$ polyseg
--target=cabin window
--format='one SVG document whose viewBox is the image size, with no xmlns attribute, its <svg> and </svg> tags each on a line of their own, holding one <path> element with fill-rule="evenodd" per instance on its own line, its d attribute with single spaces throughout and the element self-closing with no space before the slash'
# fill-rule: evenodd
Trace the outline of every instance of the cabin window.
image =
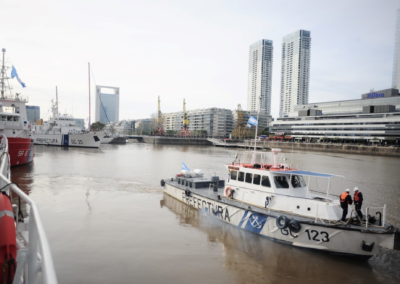
<svg viewBox="0 0 400 284">
<path fill-rule="evenodd" d="M 7 120 L 6 116 L 2 116 L 2 121 L 6 121 Z"/>
<path fill-rule="evenodd" d="M 244 179 L 244 172 L 239 172 L 238 179 L 238 181 L 242 181 L 243 183 Z"/>
<path fill-rule="evenodd" d="M 237 171 L 231 171 L 231 179 L 233 180 L 237 180 Z"/>
<path fill-rule="evenodd" d="M 249 173 L 246 173 L 246 181 L 245 179 L 246 183 L 252 183 L 252 178 L 253 174 Z"/>
<path fill-rule="evenodd" d="M 276 188 L 289 188 L 289 185 L 286 177 L 284 176 L 274 176 L 274 181 Z"/>
<path fill-rule="evenodd" d="M 261 177 L 260 175 L 256 174 L 254 174 L 253 179 L 253 184 L 260 185 Z"/>
<path fill-rule="evenodd" d="M 7 121 L 12 121 L 12 117 L 11 116 L 7 116 Z"/>
<path fill-rule="evenodd" d="M 18 121 L 18 118 L 20 117 L 15 116 L 14 119 L 14 121 Z"/>
<path fill-rule="evenodd" d="M 293 175 L 291 179 L 291 183 L 293 187 L 294 188 L 305 187 L 306 185 L 305 181 L 304 180 L 303 176 Z"/>
<path fill-rule="evenodd" d="M 262 180 L 261 185 L 265 187 L 271 187 L 270 181 L 268 176 L 262 176 Z"/>
</svg>

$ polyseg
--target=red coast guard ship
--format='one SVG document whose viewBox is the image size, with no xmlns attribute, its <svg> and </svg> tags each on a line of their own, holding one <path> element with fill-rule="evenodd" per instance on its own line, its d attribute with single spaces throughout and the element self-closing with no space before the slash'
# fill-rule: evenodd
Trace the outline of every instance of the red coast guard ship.
<svg viewBox="0 0 400 284">
<path fill-rule="evenodd" d="M 2 59 L 0 79 L 0 135 L 6 135 L 8 139 L 10 162 L 11 166 L 17 166 L 27 164 L 33 161 L 34 153 L 34 143 L 30 133 L 30 125 L 27 119 L 26 104 L 29 101 L 16 93 L 12 95 L 12 89 L 8 80 L 7 71 L 12 68 L 5 65 L 5 55 L 6 49 L 2 49 L 3 54 Z M 12 78 L 16 76 L 21 85 L 25 86 L 19 79 L 14 66 L 12 70 L 13 71 Z"/>
</svg>

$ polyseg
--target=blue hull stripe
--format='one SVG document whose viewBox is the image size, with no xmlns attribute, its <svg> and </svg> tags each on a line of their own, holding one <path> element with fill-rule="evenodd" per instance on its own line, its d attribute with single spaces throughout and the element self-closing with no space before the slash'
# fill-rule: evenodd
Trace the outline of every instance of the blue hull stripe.
<svg viewBox="0 0 400 284">
<path fill-rule="evenodd" d="M 240 229 L 242 225 L 245 220 L 247 215 L 249 211 L 245 211 L 245 212 L 238 226 Z"/>
</svg>

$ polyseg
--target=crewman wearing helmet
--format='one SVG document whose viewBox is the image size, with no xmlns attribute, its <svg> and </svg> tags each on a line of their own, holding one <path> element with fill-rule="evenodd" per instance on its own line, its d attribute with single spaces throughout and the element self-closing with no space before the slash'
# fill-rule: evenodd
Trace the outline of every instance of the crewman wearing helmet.
<svg viewBox="0 0 400 284">
<path fill-rule="evenodd" d="M 363 196 L 361 192 L 359 191 L 358 187 L 355 187 L 354 190 L 354 198 L 353 198 L 355 206 L 355 209 L 358 215 L 361 219 L 363 218 L 363 214 L 361 210 L 363 200 Z"/>
<path fill-rule="evenodd" d="M 340 196 L 340 203 L 341 207 L 343 210 L 341 221 L 345 222 L 347 214 L 348 214 L 348 205 L 351 205 L 352 203 L 352 199 L 350 193 L 349 195 L 350 190 L 348 189 L 346 189 Z"/>
</svg>

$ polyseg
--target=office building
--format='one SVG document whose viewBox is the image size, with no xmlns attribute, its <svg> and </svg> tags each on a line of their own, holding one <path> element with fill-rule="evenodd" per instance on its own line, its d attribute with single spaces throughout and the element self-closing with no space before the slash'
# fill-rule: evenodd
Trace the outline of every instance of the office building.
<svg viewBox="0 0 400 284">
<path fill-rule="evenodd" d="M 283 117 L 293 111 L 295 105 L 308 103 L 309 91 L 310 54 L 311 43 L 310 32 L 303 30 L 298 30 L 288 35 L 283 38 L 282 51 L 281 81 L 280 102 L 280 112 L 279 116 Z"/>
<path fill-rule="evenodd" d="M 263 39 L 250 46 L 248 73 L 248 88 L 247 111 L 260 111 L 266 114 L 271 114 L 271 92 L 272 76 L 273 54 L 273 42 L 270 40 Z"/>
<path fill-rule="evenodd" d="M 73 119 L 75 122 L 75 126 L 81 128 L 81 129 L 85 129 L 85 123 L 84 119 L 75 118 Z"/>
<path fill-rule="evenodd" d="M 287 117 L 279 118 L 271 124 L 270 133 L 283 133 L 296 139 L 313 139 L 328 138 L 333 139 L 379 141 L 400 139 L 400 97 L 398 89 L 387 89 L 385 90 L 369 92 L 361 95 L 361 99 L 307 104 L 295 106 L 293 112 Z"/>
<path fill-rule="evenodd" d="M 395 44 L 394 53 L 393 66 L 392 83 L 392 87 L 395 88 L 400 88 L 400 9 L 398 9 L 396 14 L 397 14 L 396 24 L 395 31 Z"/>
<path fill-rule="evenodd" d="M 28 106 L 27 104 L 26 109 L 27 115 L 27 119 L 31 124 L 35 124 L 37 120 L 41 119 L 40 118 L 40 107 L 38 106 Z"/>
<path fill-rule="evenodd" d="M 202 109 L 186 111 L 186 113 L 190 122 L 189 126 L 189 130 L 194 134 L 199 131 L 203 130 L 207 131 L 207 136 L 212 137 L 222 137 L 224 138 L 229 136 L 233 129 L 233 120 L 232 111 L 228 109 L 210 108 Z M 183 122 L 183 112 L 176 112 L 174 113 L 167 113 L 163 114 L 164 121 L 163 126 L 165 131 L 171 130 L 178 131 L 182 130 Z"/>
<path fill-rule="evenodd" d="M 99 121 L 106 124 L 119 121 L 119 88 L 117 87 L 100 86 L 96 86 L 96 94 L 95 117 L 95 122 Z M 111 94 L 109 93 L 105 93 L 106 90 L 111 90 Z"/>
</svg>

